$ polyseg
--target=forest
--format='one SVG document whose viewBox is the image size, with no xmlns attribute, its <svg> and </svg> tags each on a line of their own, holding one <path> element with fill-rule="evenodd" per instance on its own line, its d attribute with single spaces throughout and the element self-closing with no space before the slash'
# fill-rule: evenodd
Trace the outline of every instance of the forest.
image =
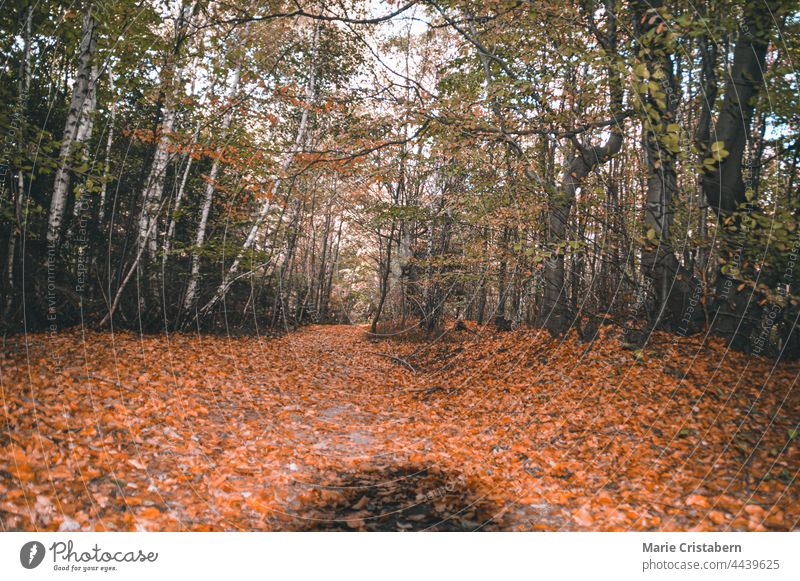
<svg viewBox="0 0 800 581">
<path fill-rule="evenodd" d="M 795 388 L 800 372 L 800 87 L 800 4 L 792 0 L 245 0 L 13 0 L 0 10 L 0 258 L 3 430 L 0 434 L 0 530 L 476 530 L 790 530 L 800 523 L 800 397 Z"/>
</svg>

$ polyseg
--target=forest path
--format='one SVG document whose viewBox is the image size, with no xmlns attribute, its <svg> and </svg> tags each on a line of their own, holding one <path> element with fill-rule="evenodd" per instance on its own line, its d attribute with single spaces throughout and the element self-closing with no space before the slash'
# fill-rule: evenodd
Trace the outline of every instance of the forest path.
<svg viewBox="0 0 800 581">
<path fill-rule="evenodd" d="M 417 379 L 411 371 L 378 354 L 372 341 L 367 338 L 364 327 L 346 326 L 315 326 L 298 331 L 278 340 L 283 356 L 276 372 L 292 379 L 282 387 L 282 396 L 291 402 L 295 397 L 302 401 L 291 403 L 284 409 L 293 412 L 293 420 L 305 425 L 297 445 L 309 445 L 328 460 L 339 460 L 346 464 L 369 458 L 379 460 L 383 456 L 394 456 L 397 452 L 391 445 L 397 431 L 408 422 L 405 411 L 396 409 L 392 398 L 407 389 L 414 389 Z M 425 440 L 420 440 L 419 446 L 425 448 Z"/>
<path fill-rule="evenodd" d="M 488 499 L 488 491 L 471 487 L 458 467 L 441 465 L 433 459 L 440 451 L 449 457 L 448 447 L 464 445 L 458 439 L 470 422 L 459 418 L 445 401 L 429 401 L 428 395 L 442 391 L 426 373 L 416 373 L 412 365 L 391 352 L 399 344 L 369 337 L 366 326 L 310 326 L 277 341 L 286 352 L 279 371 L 293 377 L 283 395 L 290 399 L 299 398 L 303 404 L 291 403 L 286 407 L 296 428 L 294 444 L 308 472 L 293 463 L 290 468 L 296 471 L 294 485 L 297 495 L 288 502 L 300 501 L 294 516 L 311 529 L 412 530 L 455 530 L 496 529 L 502 519 L 504 527 L 531 525 L 531 518 L 541 519 L 543 503 L 522 509 L 514 503 L 501 507 Z M 442 438 L 449 441 L 442 449 Z M 325 473 L 317 469 L 327 465 Z M 491 467 L 482 470 L 491 474 Z"/>
<path fill-rule="evenodd" d="M 113 334 L 79 329 L 9 338 L 0 357 L 0 383 L 6 429 L 0 432 L 0 524 L 4 530 L 584 530 L 756 530 L 793 528 L 800 518 L 800 493 L 794 472 L 800 463 L 800 448 L 793 437 L 800 395 L 792 387 L 800 371 L 796 363 L 774 368 L 741 354 L 730 354 L 718 345 L 673 344 L 658 337 L 645 354 L 631 354 L 608 327 L 590 348 L 574 339 L 553 340 L 534 330 L 501 333 L 488 330 L 453 331 L 440 338 L 371 339 L 363 326 L 311 326 L 281 337 Z"/>
<path fill-rule="evenodd" d="M 423 377 L 385 352 L 392 344 L 369 339 L 364 326 L 310 326 L 278 338 L 173 335 L 147 336 L 71 331 L 49 338 L 32 334 L 27 351 L 21 343 L 5 383 L 31 386 L 37 404 L 56 411 L 46 417 L 20 416 L 17 431 L 29 434 L 36 444 L 12 452 L 22 459 L 31 479 L 14 507 L 7 503 L 7 527 L 71 530 L 101 528 L 119 529 L 334 530 L 472 530 L 488 522 L 499 512 L 480 492 L 470 489 L 463 474 L 443 467 L 430 456 L 446 439 L 461 448 L 460 429 L 443 408 L 426 402 Z M 31 383 L 27 360 L 46 370 Z M 57 433 L 45 435 L 42 426 Z"/>
</svg>

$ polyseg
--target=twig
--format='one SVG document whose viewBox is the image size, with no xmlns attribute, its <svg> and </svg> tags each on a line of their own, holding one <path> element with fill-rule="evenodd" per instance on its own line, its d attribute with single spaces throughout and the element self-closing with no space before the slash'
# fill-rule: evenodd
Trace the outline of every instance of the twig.
<svg viewBox="0 0 800 581">
<path fill-rule="evenodd" d="M 403 392 L 416 393 L 423 392 L 425 400 L 429 396 L 435 393 L 441 392 L 445 392 L 447 395 L 451 395 L 456 392 L 465 388 L 461 387 L 455 387 L 445 388 L 438 386 L 432 386 L 434 387 L 412 388 L 403 389 Z"/>
<path fill-rule="evenodd" d="M 105 382 L 111 384 L 115 386 L 120 387 L 121 383 L 104 377 L 99 375 L 93 374 L 92 373 L 82 376 L 78 376 L 79 379 L 92 379 Z"/>
<path fill-rule="evenodd" d="M 416 370 L 413 365 L 401 358 L 387 353 L 375 352 L 371 351 L 370 353 L 380 356 L 388 358 L 407 367 L 414 373 L 416 373 Z"/>
</svg>

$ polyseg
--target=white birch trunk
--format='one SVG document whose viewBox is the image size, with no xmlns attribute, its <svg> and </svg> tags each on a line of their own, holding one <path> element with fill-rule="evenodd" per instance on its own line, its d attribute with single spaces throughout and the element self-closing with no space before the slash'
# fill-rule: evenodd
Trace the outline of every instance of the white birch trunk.
<svg viewBox="0 0 800 581">
<path fill-rule="evenodd" d="M 194 159 L 191 153 L 191 148 L 197 143 L 200 133 L 202 120 L 198 118 L 189 146 L 190 151 L 184 154 L 186 163 L 175 198 L 175 202 L 172 209 L 168 228 L 166 233 L 162 258 L 162 272 L 166 270 L 166 265 L 171 248 L 171 244 L 175 231 L 187 185 L 188 179 Z M 196 57 L 190 69 L 193 70 L 190 94 L 195 95 L 196 79 L 196 74 L 194 74 L 198 65 L 198 60 Z M 215 81 L 213 75 L 209 84 L 213 88 Z"/>
<path fill-rule="evenodd" d="M 138 246 L 146 246 L 150 260 L 154 259 L 157 251 L 156 237 L 156 228 L 151 228 L 151 223 L 157 219 L 157 213 L 163 194 L 165 173 L 171 154 L 169 147 L 175 119 L 175 112 L 170 98 L 165 105 L 164 115 L 160 128 L 160 132 L 154 157 L 143 194 L 143 205 L 139 219 Z"/>
<path fill-rule="evenodd" d="M 74 142 L 74 146 L 79 146 L 91 140 L 94 124 L 94 115 L 96 108 L 96 96 L 97 74 L 96 65 L 92 69 L 90 87 L 80 115 L 80 119 Z M 77 223 L 82 211 L 88 207 L 83 198 L 86 189 L 81 186 L 76 194 L 72 214 L 72 220 L 67 229 L 66 239 L 71 239 L 73 234 L 73 228 Z M 75 152 L 80 156 L 79 159 L 81 166 L 87 166 L 89 161 L 86 151 L 82 150 Z"/>
<path fill-rule="evenodd" d="M 169 150 L 170 142 L 176 119 L 176 101 L 174 93 L 179 90 L 182 76 L 182 69 L 176 61 L 167 65 L 174 67 L 174 72 L 165 78 L 163 116 L 158 135 L 156 149 L 142 197 L 143 201 L 138 223 L 137 247 L 146 247 L 149 260 L 154 260 L 157 253 L 157 227 L 151 227 L 152 223 L 157 220 L 163 194 L 166 170 L 173 153 Z M 190 24 L 194 3 L 182 6 L 176 22 L 175 37 L 175 43 L 179 42 L 186 29 Z M 179 55 L 174 55 L 175 60 Z"/>
<path fill-rule="evenodd" d="M 171 242 L 175 232 L 177 222 L 179 217 L 183 199 L 185 195 L 186 186 L 193 162 L 193 158 L 191 153 L 186 153 L 186 163 L 175 198 L 175 202 L 172 210 L 169 224 L 164 242 L 164 247 L 162 263 L 162 268 L 166 263 L 167 257 L 171 249 Z M 198 120 L 190 147 L 195 143 L 200 131 L 201 122 Z"/>
<path fill-rule="evenodd" d="M 86 126 L 81 123 L 86 102 L 90 97 L 94 80 L 92 76 L 92 62 L 96 48 L 95 35 L 95 21 L 90 7 L 84 18 L 79 54 L 77 75 L 74 82 L 72 97 L 65 124 L 59 156 L 59 166 L 56 172 L 48 218 L 47 239 L 49 245 L 57 245 L 61 237 L 63 220 L 68 199 L 69 179 L 69 162 L 82 126 L 83 126 L 82 136 L 86 136 Z"/>
<path fill-rule="evenodd" d="M 197 229 L 192 257 L 191 271 L 184 302 L 184 309 L 189 310 L 193 307 L 197 297 L 197 290 L 200 268 L 200 249 L 204 243 L 207 225 L 220 166 L 219 156 L 216 156 L 213 161 L 205 191 L 200 220 Z M 229 92 L 228 104 L 229 108 L 224 117 L 220 137 L 223 143 L 227 137 L 233 117 L 240 79 L 240 65 L 233 72 L 232 82 Z"/>
<path fill-rule="evenodd" d="M 109 84 L 111 97 L 109 126 L 106 143 L 106 147 L 104 165 L 104 171 L 99 203 L 98 221 L 102 225 L 105 215 L 105 208 L 108 186 L 110 179 L 110 164 L 111 152 L 114 135 L 114 129 L 116 114 L 116 96 L 114 92 L 114 78 L 112 69 L 109 65 L 108 77 L 109 75 Z"/>
</svg>

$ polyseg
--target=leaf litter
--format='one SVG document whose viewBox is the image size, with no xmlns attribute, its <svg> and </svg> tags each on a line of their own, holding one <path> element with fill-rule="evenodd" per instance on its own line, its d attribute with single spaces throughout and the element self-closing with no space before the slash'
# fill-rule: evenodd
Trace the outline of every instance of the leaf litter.
<svg viewBox="0 0 800 581">
<path fill-rule="evenodd" d="M 680 339 L 656 333 L 642 350 L 626 350 L 619 331 L 605 326 L 591 345 L 572 337 L 553 339 L 536 330 L 493 332 L 483 329 L 452 330 L 438 337 L 371 338 L 361 326 L 314 326 L 280 337 L 156 336 L 76 330 L 8 339 L 0 363 L 4 426 L 0 434 L 0 524 L 3 530 L 366 530 L 793 530 L 800 520 L 799 447 L 800 398 L 795 388 L 799 366 L 727 351 L 719 340 Z"/>
</svg>

